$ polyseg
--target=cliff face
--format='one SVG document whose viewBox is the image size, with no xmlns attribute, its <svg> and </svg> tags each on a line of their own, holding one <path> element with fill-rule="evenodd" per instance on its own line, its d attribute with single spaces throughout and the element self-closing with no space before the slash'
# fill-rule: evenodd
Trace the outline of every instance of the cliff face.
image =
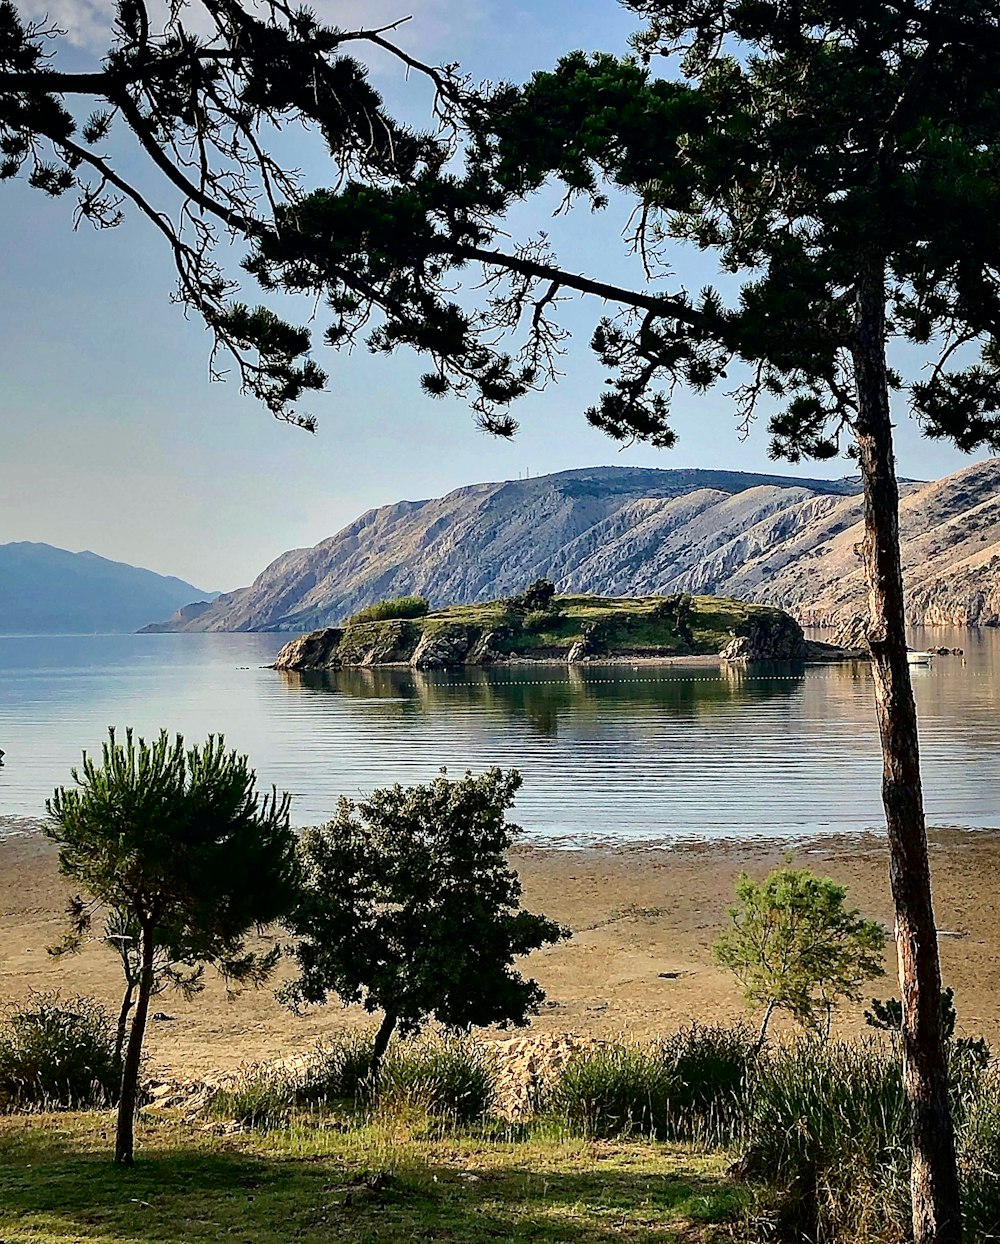
<svg viewBox="0 0 1000 1244">
<path fill-rule="evenodd" d="M 863 537 L 862 502 L 858 480 L 817 481 L 729 472 L 596 468 L 504 483 L 473 485 L 436 500 L 400 503 L 369 512 L 315 548 L 290 551 L 275 561 L 247 588 L 220 597 L 196 616 L 171 620 L 170 629 L 304 631 L 335 624 L 347 614 L 378 599 L 413 593 L 426 596 L 435 604 L 481 602 L 517 592 L 538 576 L 554 580 L 560 593 L 635 595 L 682 592 L 720 595 L 779 606 L 806 622 L 833 624 L 865 607 L 862 564 L 856 551 Z M 901 521 L 910 618 L 912 622 L 992 624 L 1000 623 L 1000 459 L 992 459 L 930 484 L 903 482 Z"/>
</svg>

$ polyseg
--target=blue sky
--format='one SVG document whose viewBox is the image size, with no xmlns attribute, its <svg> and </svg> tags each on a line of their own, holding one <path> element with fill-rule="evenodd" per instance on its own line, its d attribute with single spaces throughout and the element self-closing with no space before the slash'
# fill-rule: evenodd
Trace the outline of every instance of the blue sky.
<svg viewBox="0 0 1000 1244">
<path fill-rule="evenodd" d="M 0 541 L 38 540 L 75 550 L 84 549 L 185 578 L 203 588 L 227 589 L 246 583 L 285 549 L 315 544 L 373 505 L 437 495 L 468 483 L 605 463 L 771 470 L 763 425 L 742 444 L 724 393 L 675 400 L 676 449 L 619 448 L 586 426 L 581 413 L 599 391 L 602 376 L 586 345 L 594 309 L 570 307 L 566 320 L 579 329 L 564 362 L 565 380 L 519 405 L 520 434 L 509 444 L 478 432 L 469 411 L 458 401 L 434 402 L 419 392 L 420 361 L 406 354 L 390 359 L 316 352 L 331 378 L 329 391 L 307 402 L 321 423 L 315 437 L 277 423 L 233 383 L 209 383 L 207 333 L 169 302 L 174 280 L 168 256 L 146 223 L 132 215 L 114 232 L 72 231 L 72 201 L 49 200 L 21 183 L 0 185 L 4 245 L 0 250 L 0 398 L 4 427 L 0 467 Z M 461 62 L 474 76 L 519 80 L 577 46 L 623 52 L 636 20 L 613 0 L 502 3 L 491 0 L 415 0 L 411 3 L 320 0 L 321 16 L 342 25 L 414 15 L 399 39 L 425 60 Z M 618 216 L 597 222 L 585 210 L 563 227 L 557 243 L 564 262 L 614 278 L 627 277 Z M 25 11 L 50 14 L 73 33 L 67 64 L 85 68 L 104 47 L 111 6 L 102 0 L 27 0 Z M 957 469 L 969 460 L 945 446 L 930 444 L 902 414 L 896 442 L 900 474 L 927 479 Z M 390 100 L 411 107 L 415 93 L 393 66 L 376 65 L 375 81 Z M 677 273 L 694 285 L 714 279 L 712 267 L 683 259 Z M 308 149 L 302 171 L 313 185 L 331 180 L 323 160 Z M 806 475 L 851 473 L 852 463 L 841 460 L 787 471 Z M 544 201 L 518 221 L 533 231 L 553 226 Z"/>
</svg>

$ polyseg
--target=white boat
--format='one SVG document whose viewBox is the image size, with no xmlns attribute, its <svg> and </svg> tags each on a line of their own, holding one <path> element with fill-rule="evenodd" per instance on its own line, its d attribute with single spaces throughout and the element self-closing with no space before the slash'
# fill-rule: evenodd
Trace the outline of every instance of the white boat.
<svg viewBox="0 0 1000 1244">
<path fill-rule="evenodd" d="M 908 664 L 929 666 L 933 658 L 933 653 L 927 652 L 908 650 L 906 655 Z"/>
</svg>

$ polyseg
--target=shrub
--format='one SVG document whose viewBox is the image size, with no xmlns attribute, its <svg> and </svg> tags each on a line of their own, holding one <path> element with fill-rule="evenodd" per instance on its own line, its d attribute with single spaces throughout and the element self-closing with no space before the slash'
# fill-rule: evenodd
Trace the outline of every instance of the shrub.
<svg viewBox="0 0 1000 1244">
<path fill-rule="evenodd" d="M 315 1060 L 310 1062 L 295 1089 L 295 1104 L 319 1104 L 334 1100 L 362 1100 L 369 1077 L 375 1033 L 367 1032 L 345 1032 L 317 1047 Z"/>
<path fill-rule="evenodd" d="M 379 1081 L 378 1104 L 386 1108 L 413 1107 L 437 1117 L 443 1117 L 459 1124 L 467 1124 L 484 1118 L 491 1110 L 495 1096 L 495 1062 L 493 1053 L 482 1044 L 467 1038 L 446 1037 L 400 1042 L 391 1047 L 382 1065 Z"/>
<path fill-rule="evenodd" d="M 507 612 L 524 615 L 532 612 L 549 613 L 559 613 L 560 607 L 555 601 L 555 585 L 549 580 L 540 578 L 527 587 L 522 593 L 509 597 L 503 602 Z"/>
<path fill-rule="evenodd" d="M 379 601 L 352 614 L 346 619 L 344 625 L 349 626 L 385 620 L 412 619 L 426 616 L 430 610 L 430 602 L 426 597 L 410 595 Z"/>
<path fill-rule="evenodd" d="M 906 1238 L 909 1221 L 909 1130 L 907 1105 L 898 1058 L 877 1041 L 870 1039 L 847 1044 L 806 1041 L 773 1052 L 759 1064 L 749 1093 L 741 1173 L 773 1185 L 781 1197 L 787 1225 L 808 1239 Z"/>
<path fill-rule="evenodd" d="M 208 1102 L 207 1111 L 212 1117 L 235 1121 L 242 1126 L 265 1129 L 281 1126 L 287 1123 L 296 1098 L 297 1084 L 296 1077 L 286 1071 L 262 1065 L 254 1065 L 241 1069 L 233 1080 L 217 1090 Z"/>
<path fill-rule="evenodd" d="M 996 1177 L 1000 1167 L 1000 1071 L 994 1062 L 987 1068 L 983 1068 L 974 1088 L 963 1099 L 963 1117 L 958 1120 L 958 1143 L 960 1171 L 962 1176 L 966 1234 L 971 1240 L 991 1240 L 1000 1236 L 1000 1180 Z"/>
<path fill-rule="evenodd" d="M 757 1037 L 748 1026 L 740 1024 L 730 1028 L 719 1025 L 708 1026 L 692 1025 L 659 1042 L 658 1049 L 676 1079 L 661 1134 L 672 1139 L 725 1145 L 740 1131 L 747 1106 L 747 1091 L 758 1064 Z"/>
<path fill-rule="evenodd" d="M 909 1238 L 911 1211 L 909 1197 L 910 1131 L 898 1051 L 870 1039 L 842 1045 L 805 1042 L 773 1052 L 761 1061 L 746 1097 L 745 1152 L 737 1168 L 743 1175 L 766 1182 L 777 1195 L 783 1230 L 793 1237 L 829 1241 L 883 1241 Z M 994 1239 L 1000 1231 L 1000 1070 L 981 1040 L 957 1039 L 949 1042 L 949 1072 L 967 1239 Z"/>
<path fill-rule="evenodd" d="M 677 1074 L 660 1048 L 617 1044 L 579 1052 L 569 1059 L 552 1088 L 547 1104 L 550 1110 L 564 1118 L 570 1126 L 592 1137 L 605 1138 L 637 1133 L 653 1136 L 664 1134 L 669 1130 L 671 1103 L 680 1088 Z"/>
<path fill-rule="evenodd" d="M 345 1032 L 332 1039 L 320 1044 L 302 1068 L 295 1070 L 263 1064 L 252 1064 L 240 1069 L 237 1075 L 214 1093 L 207 1106 L 208 1113 L 214 1117 L 233 1120 L 247 1127 L 269 1128 L 286 1124 L 294 1107 L 320 1106 L 339 1101 L 364 1101 L 374 1036 L 371 1032 Z"/>
<path fill-rule="evenodd" d="M 7 1008 L 0 1023 L 0 1106 L 8 1110 L 87 1108 L 110 1106 L 118 1100 L 122 1071 L 120 1062 L 115 1055 L 115 1025 L 109 1013 L 95 1000 L 79 996 L 63 1000 L 57 992 L 34 993 L 24 1006 Z"/>
</svg>

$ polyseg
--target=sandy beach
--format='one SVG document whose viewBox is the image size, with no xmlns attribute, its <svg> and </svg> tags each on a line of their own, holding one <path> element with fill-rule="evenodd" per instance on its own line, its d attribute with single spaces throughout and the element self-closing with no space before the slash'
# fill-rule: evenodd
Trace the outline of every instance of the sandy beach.
<svg viewBox="0 0 1000 1244">
<path fill-rule="evenodd" d="M 725 1022 L 748 1016 L 735 981 L 713 964 L 709 945 L 726 923 L 736 877 L 742 869 L 758 877 L 782 862 L 788 844 L 750 841 L 656 847 L 646 845 L 580 849 L 518 848 L 512 857 L 523 881 L 525 905 L 568 924 L 575 933 L 569 942 L 534 954 L 524 966 L 545 988 L 548 1000 L 533 1025 L 535 1031 L 649 1038 L 694 1020 Z M 0 839 L 0 1002 L 21 1001 L 31 989 L 93 994 L 115 1008 L 121 987 L 116 960 L 106 949 L 93 944 L 72 959 L 53 960 L 45 949 L 59 938 L 70 883 L 59 875 L 54 847 L 36 832 Z M 268 988 L 229 999 L 216 977 L 194 1003 L 167 992 L 155 1000 L 153 1010 L 171 1017 L 150 1023 L 148 1046 L 152 1067 L 180 1076 L 226 1069 L 243 1061 L 284 1056 L 306 1048 L 340 1027 L 371 1023 L 370 1017 L 332 1005 L 298 1017 L 281 1008 Z M 955 988 L 960 1030 L 1000 1041 L 1000 934 L 994 900 L 1000 888 L 1000 834 L 939 829 L 930 834 L 944 980 Z M 795 844 L 793 860 L 847 885 L 851 903 L 891 927 L 885 847 L 875 834 Z M 847 1005 L 837 1014 L 837 1031 L 848 1033 L 863 1027 L 862 1006 Z M 887 975 L 870 990 L 881 998 L 897 993 L 893 963 L 887 963 Z"/>
</svg>

